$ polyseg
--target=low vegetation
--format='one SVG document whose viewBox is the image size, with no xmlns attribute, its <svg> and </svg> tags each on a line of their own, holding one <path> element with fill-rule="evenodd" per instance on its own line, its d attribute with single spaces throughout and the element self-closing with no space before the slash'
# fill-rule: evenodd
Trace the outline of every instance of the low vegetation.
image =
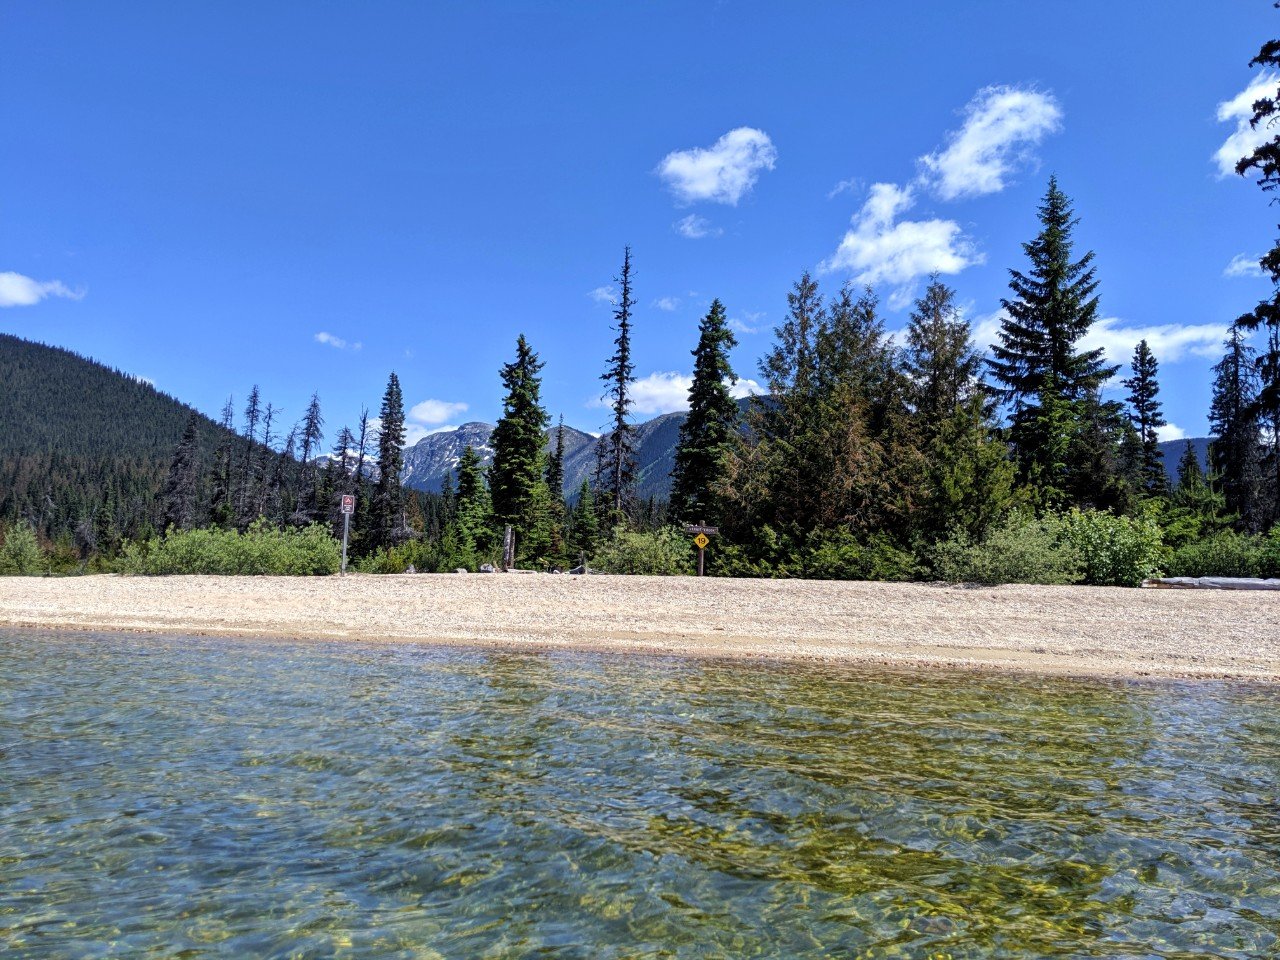
<svg viewBox="0 0 1280 960">
<path fill-rule="evenodd" d="M 323 525 L 313 524 L 300 529 L 277 529 L 260 520 L 243 532 L 211 528 L 170 532 L 164 536 L 126 544 L 118 564 L 120 572 L 153 575 L 190 574 L 271 575 L 326 575 L 338 572 L 340 564 L 340 545 Z"/>
</svg>

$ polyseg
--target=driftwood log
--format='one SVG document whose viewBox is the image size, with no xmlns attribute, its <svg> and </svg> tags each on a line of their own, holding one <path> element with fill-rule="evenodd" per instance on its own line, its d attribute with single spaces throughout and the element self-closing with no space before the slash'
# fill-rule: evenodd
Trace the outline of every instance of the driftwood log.
<svg viewBox="0 0 1280 960">
<path fill-rule="evenodd" d="M 1280 579 L 1233 578 L 1215 577 L 1171 577 L 1144 580 L 1143 586 L 1149 588 L 1182 589 L 1249 590 L 1261 590 L 1280 591 Z"/>
</svg>

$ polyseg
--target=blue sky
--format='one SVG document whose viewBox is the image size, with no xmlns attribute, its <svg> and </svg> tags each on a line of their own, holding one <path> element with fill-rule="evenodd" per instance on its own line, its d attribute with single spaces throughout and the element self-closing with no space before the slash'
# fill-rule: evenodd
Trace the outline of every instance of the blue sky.
<svg viewBox="0 0 1280 960">
<path fill-rule="evenodd" d="M 602 427 L 598 375 L 612 347 L 607 293 L 627 242 L 634 248 L 639 307 L 634 341 L 644 417 L 679 405 L 699 317 L 718 295 L 740 328 L 736 366 L 751 378 L 794 279 L 810 269 L 830 291 L 849 278 L 875 281 L 891 329 L 905 324 L 905 302 L 931 268 L 944 270 L 980 332 L 989 332 L 1051 171 L 1077 203 L 1079 247 L 1096 250 L 1104 322 L 1097 340 L 1123 358 L 1145 333 L 1161 358 L 1166 414 L 1179 429 L 1202 435 L 1217 344 L 1226 323 L 1265 293 L 1267 283 L 1238 265 L 1269 247 L 1278 217 L 1254 185 L 1221 172 L 1220 151 L 1239 152 L 1241 95 L 1257 77 L 1245 64 L 1280 21 L 1266 0 L 1176 0 L 1158 5 L 1081 0 L 1071 5 L 984 0 L 962 4 L 881 2 L 311 3 L 112 4 L 9 1 L 0 8 L 0 330 L 71 348 L 137 375 L 215 415 L 229 393 L 240 403 L 253 382 L 292 418 L 318 389 L 332 434 L 364 404 L 376 409 L 389 370 L 400 374 L 415 433 L 498 413 L 498 369 L 523 331 L 546 362 L 544 395 L 551 412 L 586 430 Z"/>
</svg>

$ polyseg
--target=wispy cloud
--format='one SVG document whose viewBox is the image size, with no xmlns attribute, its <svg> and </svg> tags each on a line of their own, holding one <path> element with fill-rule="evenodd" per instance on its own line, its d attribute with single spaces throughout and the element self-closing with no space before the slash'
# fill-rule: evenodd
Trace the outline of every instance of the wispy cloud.
<svg viewBox="0 0 1280 960">
<path fill-rule="evenodd" d="M 695 214 L 691 214 L 673 223 L 673 228 L 678 234 L 689 239 L 698 239 L 721 236 L 724 232 L 721 228 L 713 226 L 706 218 Z"/>
<path fill-rule="evenodd" d="M 587 295 L 598 304 L 607 305 L 614 305 L 617 303 L 618 291 L 612 286 L 601 286 L 590 291 Z"/>
<path fill-rule="evenodd" d="M 0 307 L 32 306 L 49 297 L 56 297 L 77 300 L 83 299 L 86 293 L 82 290 L 74 290 L 59 280 L 39 281 L 15 272 L 0 272 Z"/>
<path fill-rule="evenodd" d="M 673 312 L 679 308 L 681 302 L 680 298 L 676 297 L 667 296 L 656 299 L 652 305 L 657 309 L 666 312 Z"/>
<path fill-rule="evenodd" d="M 354 342 L 350 342 L 325 331 L 321 331 L 314 335 L 315 342 L 341 350 L 348 350 L 359 351 L 362 347 L 362 343 L 358 341 Z"/>
<path fill-rule="evenodd" d="M 706 201 L 735 205 L 754 187 L 762 171 L 775 169 L 777 152 L 769 136 L 759 129 L 740 127 L 725 133 L 712 147 L 673 151 L 662 160 L 657 171 L 680 201 L 688 203 Z"/>
<path fill-rule="evenodd" d="M 862 181 L 857 178 L 850 178 L 838 182 L 827 194 L 827 199 L 830 200 L 846 192 L 860 192 L 862 189 Z"/>
<path fill-rule="evenodd" d="M 1254 101 L 1268 97 L 1274 97 L 1280 84 L 1280 75 L 1268 72 L 1259 75 L 1243 90 L 1229 100 L 1218 103 L 1217 118 L 1219 122 L 1235 124 L 1235 128 L 1213 156 L 1220 177 L 1224 178 L 1233 175 L 1238 161 L 1272 138 L 1274 132 L 1264 124 L 1255 130 L 1251 125 Z"/>
<path fill-rule="evenodd" d="M 1240 277 L 1261 278 L 1266 276 L 1260 265 L 1260 257 L 1253 257 L 1243 254 L 1238 254 L 1232 259 L 1223 272 L 1223 276 L 1234 278 Z"/>
<path fill-rule="evenodd" d="M 1049 134 L 1061 129 L 1063 113 L 1056 100 L 1049 94 L 1014 86 L 992 86 L 980 90 L 964 109 L 965 118 L 961 128 L 948 134 L 945 147 L 920 159 L 922 170 L 921 181 L 928 184 L 942 200 L 947 201 L 999 192 L 1007 186 L 1009 177 L 1020 167 L 1035 161 L 1033 149 Z"/>
<path fill-rule="evenodd" d="M 837 250 L 822 266 L 825 271 L 848 271 L 858 283 L 872 284 L 887 283 L 895 286 L 909 299 L 911 286 L 917 278 L 934 273 L 953 275 L 985 259 L 955 221 L 938 219 L 905 221 L 898 218 L 915 204 L 914 190 L 887 183 L 872 184 L 868 198 L 853 220 Z"/>
<path fill-rule="evenodd" d="M 748 312 L 740 318 L 736 317 L 730 318 L 728 322 L 729 327 L 736 332 L 746 335 L 758 333 L 767 314 L 763 312 Z"/>
</svg>

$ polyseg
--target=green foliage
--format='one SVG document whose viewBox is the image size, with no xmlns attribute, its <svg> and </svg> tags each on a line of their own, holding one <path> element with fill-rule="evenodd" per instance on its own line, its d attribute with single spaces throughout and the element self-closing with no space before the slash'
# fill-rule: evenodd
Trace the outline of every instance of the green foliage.
<svg viewBox="0 0 1280 960">
<path fill-rule="evenodd" d="M 599 547 L 594 556 L 589 558 L 591 567 L 604 573 L 663 576 L 696 574 L 696 559 L 691 539 L 678 528 L 669 527 L 650 532 L 635 531 L 620 527 L 614 529 L 613 536 Z"/>
<path fill-rule="evenodd" d="M 1083 582 L 1094 585 L 1139 587 L 1144 579 L 1158 575 L 1162 549 L 1161 530 L 1153 518 L 1120 516 L 1101 511 L 1074 509 L 1047 522 L 1050 528 L 1056 530 L 1061 541 L 1071 546 L 1081 559 Z"/>
<path fill-rule="evenodd" d="M 34 530 L 27 521 L 20 521 L 8 527 L 0 548 L 0 575 L 34 575 L 44 572 L 44 558 Z"/>
<path fill-rule="evenodd" d="M 172 530 L 164 536 L 125 545 L 119 564 L 121 572 L 152 575 L 189 574 L 266 575 L 325 575 L 337 573 L 340 566 L 341 546 L 324 525 L 315 524 L 299 529 L 276 529 L 260 518 L 244 532 L 211 528 L 184 531 Z"/>
<path fill-rule="evenodd" d="M 883 535 L 875 535 L 861 540 L 845 529 L 813 535 L 800 557 L 799 575 L 810 579 L 905 581 L 913 579 L 919 574 L 921 566 L 914 554 L 896 547 Z"/>
<path fill-rule="evenodd" d="M 1073 544 L 1062 540 L 1058 523 L 1052 520 L 1038 520 L 1021 513 L 1014 513 L 1002 523 L 992 527 L 982 539 L 976 542 L 964 533 L 959 533 L 937 545 L 932 552 L 934 574 L 941 580 L 956 583 L 1002 584 L 1007 583 L 1068 584 L 1079 582 L 1084 562 Z"/>
<path fill-rule="evenodd" d="M 1280 527 L 1276 527 L 1266 536 L 1252 536 L 1226 529 L 1211 537 L 1187 543 L 1172 552 L 1165 562 L 1167 575 L 1179 577 L 1237 577 L 1280 578 Z"/>
</svg>

